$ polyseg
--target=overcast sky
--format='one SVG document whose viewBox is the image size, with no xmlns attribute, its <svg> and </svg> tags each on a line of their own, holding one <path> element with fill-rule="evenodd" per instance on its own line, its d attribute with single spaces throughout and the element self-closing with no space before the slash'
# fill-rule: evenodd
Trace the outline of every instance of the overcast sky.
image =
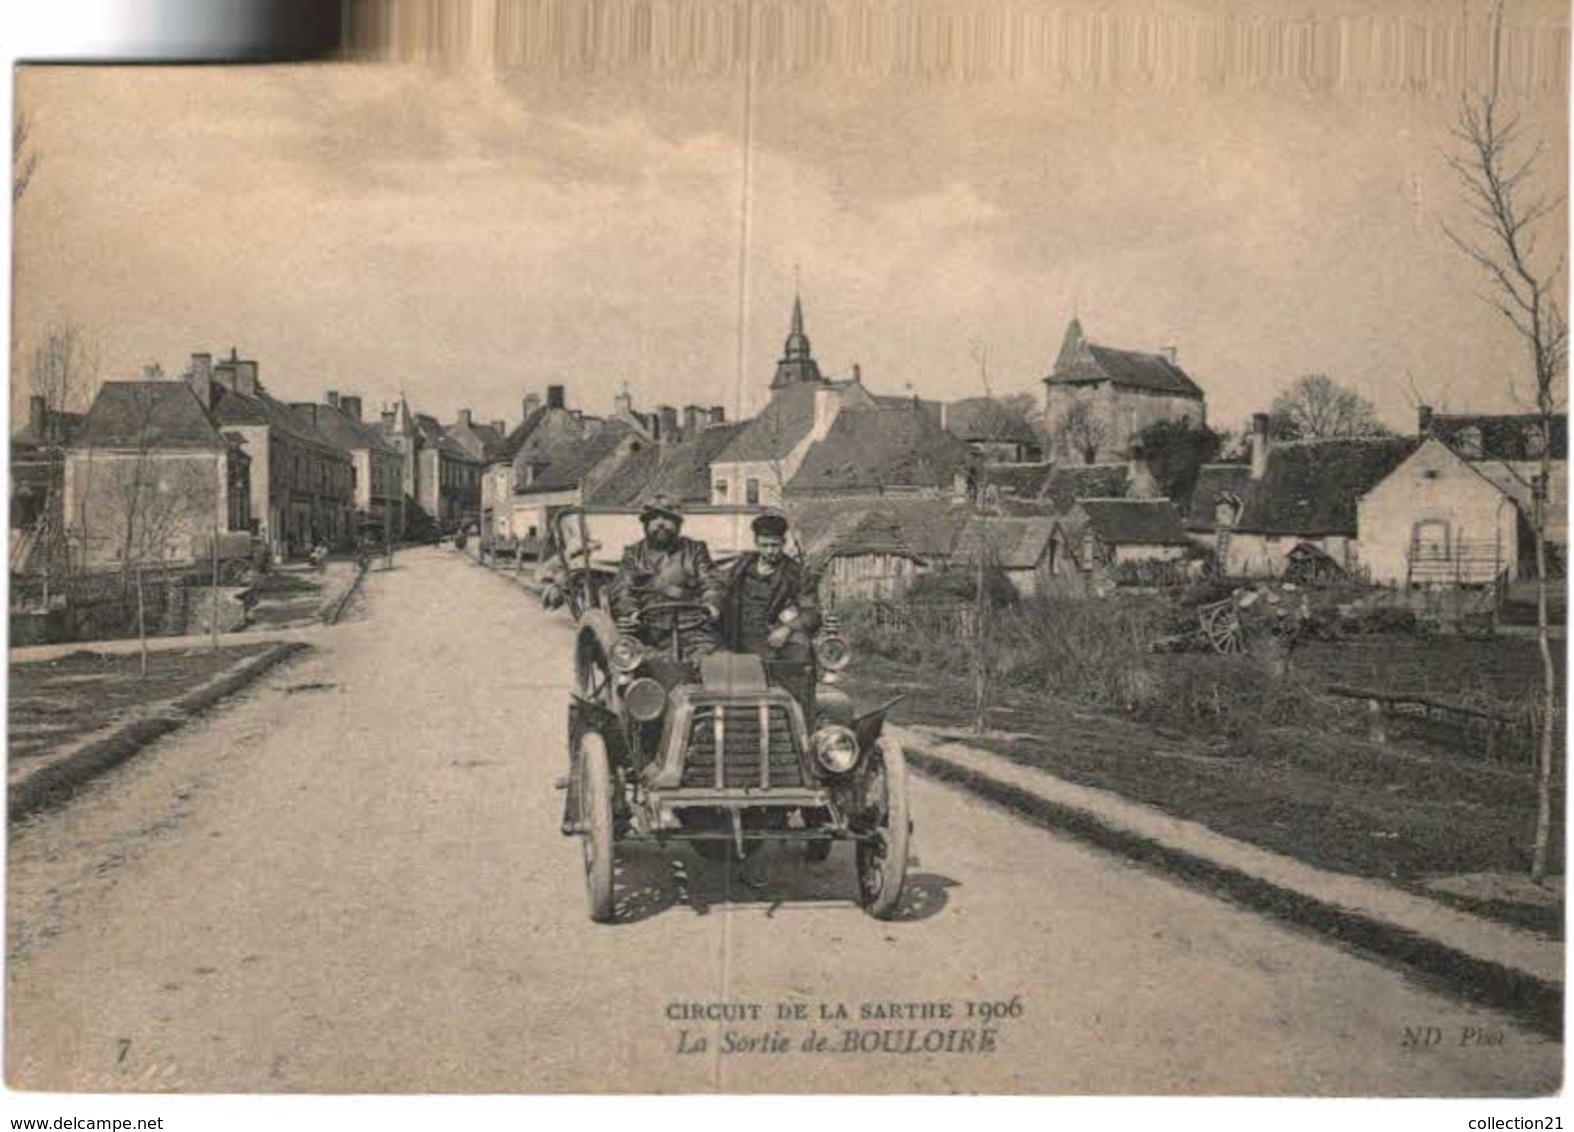
<svg viewBox="0 0 1574 1132">
<path fill-rule="evenodd" d="M 522 394 L 560 381 L 587 411 L 604 412 L 625 380 L 639 403 L 723 403 L 732 414 L 758 408 L 786 333 L 797 265 L 814 353 L 832 375 L 859 363 L 872 389 L 951 397 L 981 393 L 980 351 L 994 392 L 1038 391 L 1074 310 L 1094 341 L 1138 350 L 1178 346 L 1181 363 L 1207 391 L 1214 422 L 1232 428 L 1302 373 L 1321 370 L 1365 392 L 1394 427 L 1413 426 L 1411 384 L 1433 403 L 1458 410 L 1510 408 L 1506 379 L 1525 365 L 1473 268 L 1443 237 L 1439 221 L 1459 214 L 1460 191 L 1444 160 L 1455 103 L 1448 93 L 1078 89 L 1028 83 L 757 81 L 747 99 L 741 78 L 586 78 L 338 64 L 330 67 L 24 70 L 18 100 L 32 118 L 40 167 L 17 213 L 17 367 L 52 320 L 75 319 L 95 343 L 105 376 L 127 376 L 152 360 L 177 373 L 194 349 L 256 357 L 268 388 L 288 400 L 359 391 L 370 407 L 403 392 L 446 421 L 461 407 L 515 424 Z M 1548 183 L 1561 190 L 1569 158 L 1563 93 L 1518 98 L 1527 130 L 1545 140 Z M 1559 6 L 1531 13 L 1567 28 Z M 1567 241 L 1561 210 L 1547 243 Z"/>
</svg>

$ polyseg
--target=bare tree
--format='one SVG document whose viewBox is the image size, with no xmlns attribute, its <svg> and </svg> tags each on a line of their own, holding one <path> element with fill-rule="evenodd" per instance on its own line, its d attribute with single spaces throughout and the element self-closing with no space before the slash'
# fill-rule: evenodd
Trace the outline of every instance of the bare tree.
<svg viewBox="0 0 1574 1132">
<path fill-rule="evenodd" d="M 1063 447 L 1088 464 L 1096 462 L 1098 453 L 1108 439 L 1109 431 L 1107 426 L 1090 403 L 1078 400 L 1063 416 L 1056 427 L 1055 436 L 1057 447 Z"/>
<path fill-rule="evenodd" d="M 29 381 L 32 394 L 43 397 L 46 408 L 53 413 L 78 411 L 89 395 L 95 382 L 95 358 L 79 325 L 67 319 L 52 324 L 34 348 L 29 367 Z"/>
<path fill-rule="evenodd" d="M 1301 376 L 1287 391 L 1273 400 L 1270 413 L 1274 434 L 1289 439 L 1325 439 L 1387 434 L 1388 430 L 1382 425 L 1371 402 L 1354 391 L 1341 385 L 1324 373 L 1312 373 Z"/>
<path fill-rule="evenodd" d="M 106 451 L 98 472 L 101 503 L 92 509 L 110 523 L 120 562 L 123 588 L 134 590 L 142 677 L 148 674 L 148 642 L 147 575 L 162 575 L 194 553 L 199 537 L 209 533 L 209 508 L 225 508 L 228 499 L 219 484 L 212 452 L 205 450 L 162 450 L 154 443 L 166 424 L 161 418 L 170 400 L 161 395 L 169 383 L 137 382 L 131 397 L 131 450 Z"/>
<path fill-rule="evenodd" d="M 1537 248 L 1537 237 L 1544 223 L 1563 202 L 1561 195 L 1537 189 L 1537 163 L 1543 148 L 1540 140 L 1526 148 L 1518 116 L 1504 107 L 1500 94 L 1504 2 L 1497 0 L 1492 17 L 1492 64 L 1487 91 L 1464 93 L 1452 134 L 1458 150 L 1446 159 L 1459 179 L 1469 210 L 1469 224 L 1461 228 L 1444 224 L 1444 232 L 1454 245 L 1482 270 L 1490 283 L 1487 299 L 1505 318 L 1524 347 L 1526 368 L 1533 380 L 1533 398 L 1539 433 L 1539 471 L 1530 485 L 1531 516 L 1537 575 L 1537 638 L 1542 664 L 1544 705 L 1536 769 L 1538 800 L 1531 875 L 1540 884 L 1547 874 L 1551 830 L 1553 765 L 1556 739 L 1554 707 L 1559 688 L 1549 637 L 1547 532 L 1552 464 L 1552 432 L 1567 370 L 1567 322 L 1558 294 L 1566 260 L 1560 251 L 1547 261 Z"/>
<path fill-rule="evenodd" d="M 14 205 L 22 199 L 37 168 L 38 156 L 31 142 L 32 120 L 25 110 L 18 108 L 13 123 L 13 159 L 12 174 L 13 188 L 12 197 Z"/>
</svg>

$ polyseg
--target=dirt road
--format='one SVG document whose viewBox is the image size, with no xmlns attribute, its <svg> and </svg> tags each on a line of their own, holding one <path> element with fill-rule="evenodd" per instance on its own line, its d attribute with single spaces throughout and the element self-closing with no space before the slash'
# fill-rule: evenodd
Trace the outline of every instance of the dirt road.
<svg viewBox="0 0 1574 1132">
<path fill-rule="evenodd" d="M 1401 974 L 1035 828 L 952 789 L 913 782 L 917 861 L 905 919 L 881 924 L 854 905 L 851 859 L 842 849 L 815 866 L 784 849 L 738 875 L 679 850 L 635 854 L 623 867 L 624 923 L 597 927 L 587 920 L 578 844 L 559 836 L 570 625 L 531 606 L 519 589 L 448 550 L 403 552 L 395 570 L 370 575 L 360 618 L 323 633 L 312 657 L 280 671 L 209 720 L 163 742 L 71 802 L 12 831 L 6 1074 L 13 1087 L 56 1090 L 331 1091 L 978 1091 L 1108 1093 L 1524 1094 L 1556 1087 L 1562 1047 L 1412 983 Z M 968 1017 L 968 1002 L 1006 1004 L 1005 1018 Z"/>
</svg>

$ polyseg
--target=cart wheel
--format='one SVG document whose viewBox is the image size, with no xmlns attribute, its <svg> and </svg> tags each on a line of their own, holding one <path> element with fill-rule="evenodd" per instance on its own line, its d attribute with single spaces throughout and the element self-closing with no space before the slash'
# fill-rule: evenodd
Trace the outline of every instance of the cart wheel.
<svg viewBox="0 0 1574 1132">
<path fill-rule="evenodd" d="M 876 743 L 865 771 L 864 797 L 873 820 L 870 824 L 876 838 L 858 841 L 856 856 L 860 901 L 868 913 L 879 919 L 891 919 L 897 911 L 905 878 L 910 830 L 904 754 L 900 745 L 888 737 L 881 737 Z"/>
<path fill-rule="evenodd" d="M 612 775 L 605 744 L 599 733 L 588 731 L 581 736 L 579 750 L 581 836 L 591 920 L 602 923 L 609 922 L 614 918 L 614 871 L 615 847 L 612 802 Z"/>
<path fill-rule="evenodd" d="M 1239 616 L 1232 604 L 1211 609 L 1202 616 L 1202 628 L 1207 642 L 1216 653 L 1228 655 L 1241 653 L 1244 647 Z"/>
</svg>

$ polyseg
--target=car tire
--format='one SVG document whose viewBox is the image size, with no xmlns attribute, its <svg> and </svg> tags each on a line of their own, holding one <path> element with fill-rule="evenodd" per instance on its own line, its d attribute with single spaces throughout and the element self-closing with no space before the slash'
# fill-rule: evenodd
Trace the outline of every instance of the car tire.
<svg viewBox="0 0 1574 1132">
<path fill-rule="evenodd" d="M 866 769 L 866 802 L 877 814 L 872 830 L 880 835 L 878 839 L 860 840 L 857 845 L 856 860 L 860 902 L 868 913 L 878 919 L 886 920 L 894 917 L 899 909 L 905 877 L 911 827 L 908 807 L 905 759 L 901 745 L 887 736 L 877 740 Z"/>
<path fill-rule="evenodd" d="M 581 833 L 590 917 L 595 922 L 604 923 L 613 921 L 615 904 L 614 895 L 615 847 L 611 767 L 604 740 L 595 731 L 587 731 L 580 737 L 579 754 Z"/>
</svg>

